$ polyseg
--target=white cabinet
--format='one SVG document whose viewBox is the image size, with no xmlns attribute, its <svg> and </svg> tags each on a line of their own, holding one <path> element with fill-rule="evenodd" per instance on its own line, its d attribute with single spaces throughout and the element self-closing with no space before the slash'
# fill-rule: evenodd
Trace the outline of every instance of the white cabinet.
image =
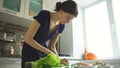
<svg viewBox="0 0 120 68">
<path fill-rule="evenodd" d="M 27 27 L 29 27 L 32 22 L 33 18 L 33 16 L 37 14 L 39 12 L 40 12 L 42 5 L 42 0 L 0 0 L 0 21 L 7 22 L 13 24 L 22 26 Z"/>
<path fill-rule="evenodd" d="M 8 64 L 10 63 L 6 64 L 0 64 L 0 67 L 3 68 L 21 68 L 20 64 L 14 63 Z"/>
<path fill-rule="evenodd" d="M 0 56 L 0 68 L 21 68 L 21 59 L 19 58 L 1 58 Z"/>
<path fill-rule="evenodd" d="M 43 0 L 26 0 L 25 7 L 25 16 L 24 17 L 31 20 L 33 19 L 33 16 L 37 15 L 42 9 L 42 1 L 45 1 Z"/>
<path fill-rule="evenodd" d="M 26 0 L 0 0 L 0 12 L 6 13 L 11 15 L 20 16 L 18 17 L 23 17 L 24 13 L 24 7 L 25 3 L 24 5 L 25 1 Z"/>
<path fill-rule="evenodd" d="M 24 18 L 29 19 L 31 20 L 33 17 L 33 16 L 38 14 L 42 8 L 42 0 L 0 0 L 0 12 L 2 12 L 13 15 Z"/>
</svg>

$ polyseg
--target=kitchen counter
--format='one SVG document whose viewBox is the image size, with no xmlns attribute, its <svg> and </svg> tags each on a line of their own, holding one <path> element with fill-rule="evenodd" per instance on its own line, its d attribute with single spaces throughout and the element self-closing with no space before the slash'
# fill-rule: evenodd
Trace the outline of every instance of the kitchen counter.
<svg viewBox="0 0 120 68">
<path fill-rule="evenodd" d="M 0 57 L 0 68 L 21 68 L 21 58 L 12 58 L 4 57 Z M 69 61 L 70 65 L 81 61 L 84 62 L 88 63 L 92 63 L 98 61 L 105 61 L 109 63 L 109 64 L 115 66 L 112 68 L 120 68 L 120 59 L 113 59 L 99 60 L 83 60 L 78 58 L 68 57 L 59 57 L 62 59 L 63 58 L 67 58 Z"/>
</svg>

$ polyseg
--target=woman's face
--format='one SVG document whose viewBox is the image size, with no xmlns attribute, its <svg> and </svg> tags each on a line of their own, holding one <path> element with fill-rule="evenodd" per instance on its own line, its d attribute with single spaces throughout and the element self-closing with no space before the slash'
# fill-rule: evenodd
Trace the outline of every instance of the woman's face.
<svg viewBox="0 0 120 68">
<path fill-rule="evenodd" d="M 61 10 L 60 13 L 60 20 L 61 24 L 65 24 L 70 22 L 75 16 L 69 13 L 65 12 Z"/>
</svg>

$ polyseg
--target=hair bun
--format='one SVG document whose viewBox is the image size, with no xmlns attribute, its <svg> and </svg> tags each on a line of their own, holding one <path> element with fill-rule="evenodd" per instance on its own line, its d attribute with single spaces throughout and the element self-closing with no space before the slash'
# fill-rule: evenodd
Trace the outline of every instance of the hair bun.
<svg viewBox="0 0 120 68">
<path fill-rule="evenodd" d="M 57 2 L 56 4 L 56 8 L 55 11 L 59 11 L 61 9 L 61 5 L 62 3 L 61 2 Z"/>
<path fill-rule="evenodd" d="M 65 1 L 61 3 L 62 2 L 57 2 L 56 5 L 55 11 L 59 11 L 60 9 L 65 10 L 63 11 L 71 14 L 75 16 L 76 17 L 78 13 L 78 10 L 76 2 L 72 0 L 67 0 Z"/>
</svg>

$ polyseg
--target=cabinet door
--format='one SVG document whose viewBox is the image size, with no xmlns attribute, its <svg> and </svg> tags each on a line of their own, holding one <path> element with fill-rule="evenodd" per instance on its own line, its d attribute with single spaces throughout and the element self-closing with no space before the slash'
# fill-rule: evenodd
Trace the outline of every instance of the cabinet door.
<svg viewBox="0 0 120 68">
<path fill-rule="evenodd" d="M 0 57 L 0 68 L 21 68 L 21 58 L 6 58 Z"/>
<path fill-rule="evenodd" d="M 0 64 L 0 68 L 21 68 L 21 64 L 17 64 L 16 62 L 16 64 L 14 63 L 12 64 Z"/>
<path fill-rule="evenodd" d="M 25 13 L 25 18 L 32 20 L 33 20 L 33 16 L 37 15 L 41 10 L 42 8 L 42 0 L 26 0 Z"/>
<path fill-rule="evenodd" d="M 17 16 L 23 17 L 24 13 L 24 4 L 25 0 L 0 0 L 0 11 L 6 13 L 11 14 Z"/>
</svg>

